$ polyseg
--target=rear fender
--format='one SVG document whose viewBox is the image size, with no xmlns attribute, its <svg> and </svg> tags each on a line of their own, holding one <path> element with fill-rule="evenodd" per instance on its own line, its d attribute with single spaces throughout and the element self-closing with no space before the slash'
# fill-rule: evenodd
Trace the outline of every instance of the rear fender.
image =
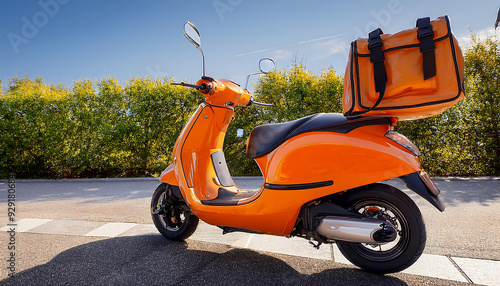
<svg viewBox="0 0 500 286">
<path fill-rule="evenodd" d="M 415 172 L 404 176 L 399 177 L 406 185 L 410 189 L 422 197 L 434 206 L 440 211 L 442 212 L 445 210 L 445 206 L 438 196 L 433 193 L 428 185 L 424 181 L 421 176 L 419 172 Z M 429 178 L 429 184 L 432 184 L 432 186 L 436 191 L 437 187 L 434 184 Z"/>
</svg>

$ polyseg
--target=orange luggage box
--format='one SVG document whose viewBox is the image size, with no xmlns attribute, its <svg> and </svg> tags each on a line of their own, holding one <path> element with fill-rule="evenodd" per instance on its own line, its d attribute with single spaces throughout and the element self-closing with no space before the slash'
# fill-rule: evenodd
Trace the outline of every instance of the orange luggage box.
<svg viewBox="0 0 500 286">
<path fill-rule="evenodd" d="M 463 76 L 464 62 L 461 50 L 456 39 L 452 34 L 448 17 L 444 16 L 432 21 L 427 18 L 417 19 L 417 28 L 403 31 L 392 35 L 383 33 L 380 29 L 371 32 L 368 39 L 360 38 L 352 42 L 344 82 L 343 107 L 345 116 L 351 117 L 366 116 L 387 116 L 396 117 L 400 120 L 409 120 L 433 116 L 443 112 L 464 98 Z"/>
</svg>

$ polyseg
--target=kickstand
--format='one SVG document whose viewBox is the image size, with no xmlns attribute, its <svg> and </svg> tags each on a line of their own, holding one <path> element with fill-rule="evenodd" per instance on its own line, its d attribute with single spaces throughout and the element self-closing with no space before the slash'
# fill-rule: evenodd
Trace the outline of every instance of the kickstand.
<svg viewBox="0 0 500 286">
<path fill-rule="evenodd" d="M 319 242 L 316 244 L 312 241 L 310 240 L 309 242 L 312 246 L 313 244 L 313 247 L 319 250 L 319 248 L 322 243 L 323 242 Z"/>
</svg>

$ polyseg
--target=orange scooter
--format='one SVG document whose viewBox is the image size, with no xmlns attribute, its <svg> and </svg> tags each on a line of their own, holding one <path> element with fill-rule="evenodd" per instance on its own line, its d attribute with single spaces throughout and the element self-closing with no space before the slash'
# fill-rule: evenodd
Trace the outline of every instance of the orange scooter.
<svg viewBox="0 0 500 286">
<path fill-rule="evenodd" d="M 255 159 L 262 172 L 265 182 L 261 188 L 253 191 L 240 189 L 233 182 L 224 157 L 223 144 L 226 131 L 237 106 L 268 105 L 254 101 L 248 90 L 229 80 L 215 80 L 204 75 L 196 84 L 176 83 L 183 86 L 195 88 L 206 98 L 189 120 L 176 141 L 171 163 L 160 176 L 161 184 L 153 194 L 151 208 L 153 221 L 160 233 L 168 239 L 177 241 L 187 239 L 196 229 L 199 219 L 222 228 L 223 234 L 239 231 L 290 237 L 295 236 L 306 238 L 317 248 L 323 243 L 336 243 L 344 256 L 354 264 L 368 271 L 382 273 L 401 271 L 416 262 L 425 247 L 426 233 L 421 213 L 413 201 L 397 188 L 380 182 L 398 177 L 412 190 L 420 195 L 442 212 L 445 208 L 439 197 L 439 190 L 422 168 L 417 147 L 402 135 L 392 130 L 396 122 L 396 118 L 376 117 L 349 119 L 338 113 L 319 113 L 283 123 L 262 125 L 253 129 L 247 140 L 247 157 Z M 201 52 L 199 31 L 188 21 L 184 27 L 184 34 Z M 260 63 L 262 74 L 271 71 L 264 66 L 275 66 L 271 59 L 263 59 Z"/>
</svg>

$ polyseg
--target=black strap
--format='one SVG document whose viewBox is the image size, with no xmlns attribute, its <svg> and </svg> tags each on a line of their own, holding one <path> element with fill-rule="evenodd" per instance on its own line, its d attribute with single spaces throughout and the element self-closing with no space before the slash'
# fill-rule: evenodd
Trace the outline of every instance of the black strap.
<svg viewBox="0 0 500 286">
<path fill-rule="evenodd" d="M 368 44 L 368 48 L 370 52 L 370 60 L 373 65 L 374 70 L 375 90 L 377 92 L 379 92 L 379 97 L 376 103 L 365 112 L 367 112 L 373 109 L 379 105 L 383 98 L 385 92 L 387 80 L 387 75 L 384 62 L 385 58 L 384 54 L 382 50 L 382 40 L 380 36 L 384 32 L 379 28 L 369 33 Z"/>
<path fill-rule="evenodd" d="M 426 80 L 435 76 L 436 76 L 435 51 L 435 44 L 433 40 L 434 35 L 433 31 L 429 17 L 418 19 L 416 25 L 418 29 L 417 32 L 417 37 L 420 42 L 420 51 L 423 55 L 423 68 L 424 80 Z"/>
</svg>

